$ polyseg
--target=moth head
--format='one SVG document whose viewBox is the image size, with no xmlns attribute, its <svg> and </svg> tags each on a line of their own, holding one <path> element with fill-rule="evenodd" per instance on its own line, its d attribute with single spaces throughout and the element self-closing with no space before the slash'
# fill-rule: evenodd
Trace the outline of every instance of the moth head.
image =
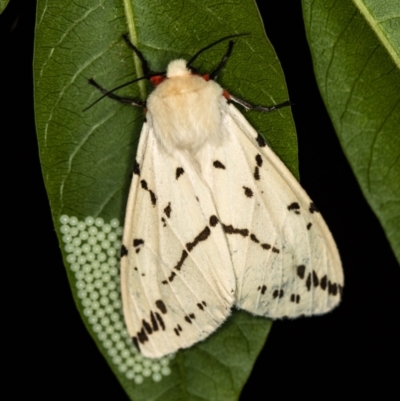
<svg viewBox="0 0 400 401">
<path fill-rule="evenodd" d="M 191 75 L 191 71 L 187 68 L 187 63 L 185 60 L 181 59 L 177 59 L 170 62 L 168 66 L 166 75 L 168 78 L 180 76 L 184 76 Z"/>
</svg>

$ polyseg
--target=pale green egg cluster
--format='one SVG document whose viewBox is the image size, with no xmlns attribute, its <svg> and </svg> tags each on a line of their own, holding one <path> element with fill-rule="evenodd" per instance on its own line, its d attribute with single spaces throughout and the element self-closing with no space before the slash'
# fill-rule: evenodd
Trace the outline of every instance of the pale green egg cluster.
<svg viewBox="0 0 400 401">
<path fill-rule="evenodd" d="M 160 381 L 162 377 L 170 374 L 169 362 L 172 357 L 165 357 L 157 360 L 144 358 L 133 345 L 127 331 L 123 320 L 119 278 L 119 253 L 121 246 L 122 229 L 117 218 L 107 223 L 101 218 L 86 217 L 84 221 L 63 214 L 60 218 L 61 226 L 60 230 L 63 235 L 64 248 L 67 254 L 67 261 L 76 278 L 77 293 L 83 308 L 83 312 L 103 346 L 107 351 L 117 369 L 129 379 L 133 380 L 138 384 L 142 383 L 145 377 L 150 377 L 156 382 Z"/>
</svg>

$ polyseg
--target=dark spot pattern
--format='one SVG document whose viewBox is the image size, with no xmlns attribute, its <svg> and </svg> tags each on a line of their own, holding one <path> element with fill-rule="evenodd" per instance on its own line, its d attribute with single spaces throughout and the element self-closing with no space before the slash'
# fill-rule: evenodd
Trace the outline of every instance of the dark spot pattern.
<svg viewBox="0 0 400 401">
<path fill-rule="evenodd" d="M 161 300 L 156 300 L 155 303 L 158 309 L 164 314 L 166 314 L 167 313 L 167 309 L 163 301 Z"/>
<path fill-rule="evenodd" d="M 299 304 L 300 300 L 300 295 L 296 294 L 291 294 L 290 301 Z"/>
<path fill-rule="evenodd" d="M 219 222 L 218 218 L 214 215 L 210 217 L 209 222 L 211 227 L 215 227 L 218 223 Z"/>
<path fill-rule="evenodd" d="M 140 245 L 144 244 L 144 240 L 142 239 L 134 239 L 133 242 L 133 246 L 136 247 L 140 246 Z"/>
<path fill-rule="evenodd" d="M 225 166 L 219 161 L 217 160 L 213 162 L 213 166 L 216 168 L 221 169 L 225 169 Z"/>
<path fill-rule="evenodd" d="M 165 330 L 165 325 L 163 320 L 161 316 L 158 312 L 155 312 L 155 316 L 157 320 L 163 331 Z"/>
<path fill-rule="evenodd" d="M 311 201 L 309 208 L 310 213 L 319 213 L 319 211 L 315 204 L 312 202 Z"/>
<path fill-rule="evenodd" d="M 251 198 L 253 197 L 253 192 L 250 188 L 243 186 L 244 192 L 246 196 L 246 197 Z"/>
<path fill-rule="evenodd" d="M 151 202 L 153 206 L 155 206 L 157 201 L 157 197 L 156 196 L 152 190 L 148 188 L 147 182 L 145 180 L 141 180 L 141 185 L 143 189 L 149 192 Z"/>
<path fill-rule="evenodd" d="M 200 303 L 197 303 L 198 308 L 203 311 L 204 310 L 204 306 Z"/>
<path fill-rule="evenodd" d="M 261 243 L 261 247 L 266 250 L 267 250 L 271 249 L 271 245 L 266 243 L 262 244 Z"/>
<path fill-rule="evenodd" d="M 264 147 L 266 146 L 266 143 L 264 139 L 259 132 L 258 135 L 256 139 L 257 142 L 259 146 L 263 148 Z"/>
<path fill-rule="evenodd" d="M 147 320 L 142 319 L 142 324 L 144 328 L 148 334 L 152 334 L 153 332 L 151 325 L 146 321 Z"/>
<path fill-rule="evenodd" d="M 121 258 L 127 255 L 128 255 L 128 249 L 123 245 L 122 244 L 120 252 L 120 256 Z"/>
<path fill-rule="evenodd" d="M 328 294 L 336 296 L 338 291 L 337 284 L 335 283 L 331 283 L 329 280 L 328 283 Z"/>
<path fill-rule="evenodd" d="M 181 268 L 184 262 L 188 255 L 188 253 L 185 249 L 184 251 L 183 249 L 181 257 L 177 264 L 174 266 L 174 270 L 175 269 L 179 271 Z"/>
<path fill-rule="evenodd" d="M 137 338 L 139 342 L 143 344 L 144 343 L 149 340 L 147 334 L 146 335 L 145 331 L 143 327 L 138 333 L 137 331 Z"/>
<path fill-rule="evenodd" d="M 134 168 L 133 170 L 134 174 L 139 175 L 140 175 L 140 166 L 138 162 L 136 160 L 134 164 Z"/>
<path fill-rule="evenodd" d="M 163 227 L 166 227 L 166 221 L 164 217 L 162 217 L 161 220 L 163 224 Z"/>
<path fill-rule="evenodd" d="M 277 297 L 282 298 L 284 296 L 284 292 L 281 288 L 280 290 L 274 290 L 273 294 L 272 294 L 274 299 L 279 298 Z"/>
<path fill-rule="evenodd" d="M 267 286 L 265 285 L 264 284 L 261 288 L 261 294 L 264 295 L 267 289 Z"/>
<path fill-rule="evenodd" d="M 176 275 L 176 274 L 173 270 L 168 278 L 168 281 L 171 282 L 172 282 L 174 278 Z M 167 282 L 164 283 L 167 284 Z"/>
<path fill-rule="evenodd" d="M 296 215 L 297 214 L 300 214 L 300 207 L 299 203 L 295 202 L 292 203 L 287 207 L 289 211 L 294 211 Z"/>
<path fill-rule="evenodd" d="M 247 229 L 239 229 L 235 228 L 231 225 L 228 225 L 222 224 L 223 229 L 225 233 L 230 234 L 239 234 L 243 236 L 243 237 L 247 237 L 249 234 L 249 230 Z"/>
<path fill-rule="evenodd" d="M 169 202 L 167 206 L 167 207 L 164 208 L 164 212 L 168 218 L 170 218 L 172 209 L 171 208 L 171 203 Z"/>
<path fill-rule="evenodd" d="M 182 167 L 178 167 L 176 170 L 176 179 L 177 181 L 179 177 L 184 174 L 184 169 Z"/>
<path fill-rule="evenodd" d="M 260 242 L 254 234 L 251 234 L 250 237 L 251 240 L 256 243 L 260 243 Z"/>
<path fill-rule="evenodd" d="M 314 269 L 312 273 L 313 282 L 313 286 L 316 287 L 319 285 L 319 280 L 316 272 L 315 271 Z"/>
<path fill-rule="evenodd" d="M 262 167 L 263 161 L 262 156 L 259 154 L 257 154 L 255 158 L 256 162 L 258 167 Z"/>
<path fill-rule="evenodd" d="M 151 322 L 153 330 L 153 331 L 157 331 L 159 330 L 158 323 L 155 317 L 155 315 L 152 311 L 150 314 Z"/>
<path fill-rule="evenodd" d="M 195 316 L 192 312 L 191 314 L 187 315 L 184 317 L 185 321 L 191 324 L 192 324 L 192 320 L 196 319 L 195 318 Z"/>
<path fill-rule="evenodd" d="M 136 337 L 132 337 L 132 341 L 137 350 L 140 351 L 140 349 L 138 341 Z"/>
<path fill-rule="evenodd" d="M 175 334 L 178 336 L 180 336 L 180 332 L 182 331 L 182 327 L 178 324 L 174 329 Z"/>
<path fill-rule="evenodd" d="M 326 275 L 325 275 L 321 278 L 320 282 L 320 286 L 322 290 L 325 290 L 327 288 L 328 280 Z"/>
<path fill-rule="evenodd" d="M 309 273 L 306 280 L 306 285 L 307 291 L 310 291 L 311 287 L 311 282 L 312 284 L 311 277 L 311 273 Z"/>
<path fill-rule="evenodd" d="M 296 267 L 298 277 L 302 279 L 305 277 L 305 269 L 306 269 L 305 265 L 299 265 L 298 267 L 297 265 L 297 269 Z"/>
<path fill-rule="evenodd" d="M 256 165 L 254 172 L 254 179 L 256 180 L 260 180 L 259 166 L 258 168 Z"/>
<path fill-rule="evenodd" d="M 195 238 L 191 243 L 187 243 L 186 246 L 187 250 L 190 252 L 197 246 L 199 242 L 204 241 L 208 238 L 211 233 L 211 231 L 209 227 L 207 225 L 204 230 L 198 235 Z"/>
<path fill-rule="evenodd" d="M 307 226 L 307 230 L 311 230 L 310 229 L 312 225 L 312 223 L 308 223 Z"/>
</svg>

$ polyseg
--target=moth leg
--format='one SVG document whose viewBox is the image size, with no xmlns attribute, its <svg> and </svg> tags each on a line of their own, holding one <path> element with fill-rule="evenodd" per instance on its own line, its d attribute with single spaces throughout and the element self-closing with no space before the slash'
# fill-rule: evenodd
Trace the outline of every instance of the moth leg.
<svg viewBox="0 0 400 401">
<path fill-rule="evenodd" d="M 230 94 L 227 95 L 224 96 L 228 98 L 227 99 L 239 104 L 247 110 L 247 111 L 252 110 L 260 111 L 266 113 L 288 106 L 292 106 L 292 104 L 290 101 L 286 101 L 282 103 L 275 105 L 267 107 L 263 106 L 255 106 L 249 103 L 244 100 L 234 96 Z"/>
<path fill-rule="evenodd" d="M 108 97 L 122 103 L 129 104 L 130 104 L 137 107 L 141 107 L 145 108 L 146 106 L 146 102 L 141 101 L 131 98 L 127 97 L 123 97 L 116 95 L 110 91 L 109 91 L 104 88 L 93 79 L 91 77 L 88 81 L 88 82 L 95 87 L 104 94 L 103 95 L 103 96 L 90 105 L 89 107 L 84 110 L 86 110 L 91 107 L 100 100 L 105 97 Z"/>
</svg>

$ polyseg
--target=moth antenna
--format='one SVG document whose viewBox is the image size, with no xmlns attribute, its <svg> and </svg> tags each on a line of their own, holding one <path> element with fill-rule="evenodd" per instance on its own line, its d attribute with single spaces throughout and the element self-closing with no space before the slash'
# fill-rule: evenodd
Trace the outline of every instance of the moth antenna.
<svg viewBox="0 0 400 401">
<path fill-rule="evenodd" d="M 154 72 L 149 68 L 147 60 L 144 57 L 142 53 L 131 41 L 127 34 L 123 34 L 122 36 L 125 41 L 127 44 L 134 52 L 140 60 L 142 64 L 142 67 L 144 75 L 148 80 L 151 75 L 154 75 Z"/>
<path fill-rule="evenodd" d="M 127 103 L 135 105 L 141 107 L 145 107 L 145 102 L 135 101 L 135 99 L 122 97 L 112 94 L 117 90 L 127 86 L 131 84 L 144 79 L 149 79 L 145 76 L 133 80 L 118 86 L 109 91 L 101 86 L 92 78 L 88 79 L 89 84 L 94 86 L 103 93 L 103 95 L 83 110 L 83 113 L 89 109 L 104 98 L 108 97 L 118 101 L 122 103 Z"/>
<path fill-rule="evenodd" d="M 211 73 L 210 72 L 209 78 L 213 80 L 216 79 L 221 70 L 223 69 L 232 53 L 233 47 L 235 43 L 231 40 L 230 39 L 228 46 L 228 48 L 220 63 L 215 70 Z"/>
<path fill-rule="evenodd" d="M 190 66 L 196 59 L 199 55 L 205 51 L 226 40 L 236 37 L 245 36 L 249 35 L 249 33 L 242 33 L 240 34 L 236 34 L 227 36 L 220 39 L 207 46 L 200 50 L 188 61 L 187 66 L 189 69 L 190 67 Z"/>
</svg>

